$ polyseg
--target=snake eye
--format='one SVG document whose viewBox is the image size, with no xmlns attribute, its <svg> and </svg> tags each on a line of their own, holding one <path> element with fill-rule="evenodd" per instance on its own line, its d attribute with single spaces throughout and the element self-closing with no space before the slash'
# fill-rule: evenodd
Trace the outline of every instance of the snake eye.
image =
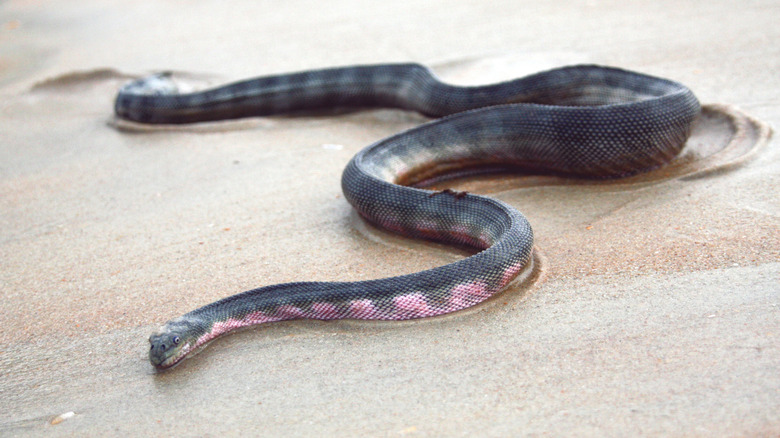
<svg viewBox="0 0 780 438">
<path fill-rule="evenodd" d="M 180 339 L 179 336 L 175 336 L 173 339 L 174 344 L 178 345 L 180 343 Z"/>
</svg>

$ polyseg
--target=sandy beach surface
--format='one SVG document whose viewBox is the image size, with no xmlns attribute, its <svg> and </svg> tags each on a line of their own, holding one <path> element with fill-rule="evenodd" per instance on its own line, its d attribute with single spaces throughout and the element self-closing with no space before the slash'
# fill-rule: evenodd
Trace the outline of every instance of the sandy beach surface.
<svg viewBox="0 0 780 438">
<path fill-rule="evenodd" d="M 0 3 L 0 433 L 4 436 L 525 436 L 780 436 L 780 145 L 770 126 L 780 126 L 780 3 L 773 1 L 586 1 L 272 2 L 63 0 L 46 2 L 11 0 Z M 153 130 L 116 121 L 112 115 L 115 93 L 126 81 L 157 71 L 172 71 L 184 86 L 199 88 L 254 76 L 339 65 L 410 61 L 428 64 L 444 79 L 456 83 L 488 83 L 572 63 L 608 64 L 674 79 L 689 85 L 706 107 L 682 156 L 669 167 L 627 180 L 600 183 L 522 176 L 496 176 L 453 182 L 453 187 L 497 197 L 519 208 L 530 220 L 536 235 L 535 263 L 525 279 L 484 304 L 444 317 L 402 323 L 297 321 L 272 324 L 225 337 L 169 372 L 156 373 L 147 360 L 148 335 L 165 321 L 220 298 L 258 286 L 300 280 L 360 280 L 404 274 L 448 263 L 469 255 L 462 250 L 397 237 L 363 223 L 342 197 L 341 170 L 354 154 L 372 142 L 425 121 L 423 116 L 392 110 L 285 118 L 261 118 Z"/>
</svg>

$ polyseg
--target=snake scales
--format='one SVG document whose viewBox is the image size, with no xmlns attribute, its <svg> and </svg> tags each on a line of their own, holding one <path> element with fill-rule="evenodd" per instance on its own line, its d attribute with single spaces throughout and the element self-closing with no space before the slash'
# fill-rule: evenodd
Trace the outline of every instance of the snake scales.
<svg viewBox="0 0 780 438">
<path fill-rule="evenodd" d="M 157 75 L 130 82 L 119 91 L 114 107 L 117 117 L 141 123 L 177 124 L 335 108 L 391 107 L 415 111 L 438 119 L 374 143 L 358 153 L 348 164 L 341 179 L 345 196 L 362 217 L 380 227 L 407 236 L 473 247 L 480 252 L 458 262 L 413 274 L 361 282 L 299 282 L 262 287 L 228 297 L 171 320 L 150 337 L 150 362 L 159 369 L 169 368 L 214 338 L 241 327 L 296 318 L 328 320 L 344 318 L 398 320 L 426 317 L 455 311 L 480 303 L 506 286 L 530 260 L 533 240 L 531 228 L 524 216 L 511 205 L 487 197 L 450 191 L 434 192 L 410 186 L 450 173 L 483 168 L 516 169 L 525 172 L 594 178 L 620 177 L 658 167 L 671 160 L 682 149 L 701 106 L 691 91 L 680 83 L 620 69 L 589 65 L 564 67 L 497 84 L 471 87 L 454 86 L 441 82 L 425 67 L 414 63 L 336 68 L 257 78 L 199 92 L 180 94 L 166 75 Z"/>
</svg>

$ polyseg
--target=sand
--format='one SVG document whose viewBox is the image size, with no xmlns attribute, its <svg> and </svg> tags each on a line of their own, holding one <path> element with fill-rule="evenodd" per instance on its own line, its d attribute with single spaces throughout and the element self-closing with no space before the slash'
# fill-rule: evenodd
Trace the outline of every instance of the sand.
<svg viewBox="0 0 780 438">
<path fill-rule="evenodd" d="M 780 50 L 776 3 L 679 2 L 391 2 L 367 6 L 353 0 L 314 4 L 294 0 L 269 6 L 250 1 L 182 3 L 67 1 L 45 3 L 10 1 L 0 4 L 0 362 L 0 435 L 281 435 L 458 436 L 560 435 L 769 436 L 780 434 L 780 152 L 770 127 L 780 122 Z M 340 171 L 355 153 L 373 141 L 425 121 L 421 116 L 387 109 L 342 115 L 255 119 L 178 128 L 148 129 L 114 121 L 111 104 L 118 88 L 130 78 L 169 69 L 186 85 L 202 87 L 258 75 L 337 65 L 404 61 L 423 62 L 452 83 L 486 83 L 571 63 L 609 64 L 671 78 L 689 85 L 707 106 L 681 159 L 668 168 L 628 180 L 600 183 L 502 175 L 457 182 L 455 188 L 488 194 L 515 205 L 528 216 L 536 234 L 536 263 L 528 278 L 487 303 L 444 317 L 403 323 L 295 321 L 275 324 L 223 338 L 170 372 L 156 374 L 147 359 L 147 335 L 165 321 L 216 299 L 261 285 L 300 280 L 360 280 L 409 273 L 466 257 L 462 250 L 397 237 L 363 224 L 340 194 Z"/>
</svg>

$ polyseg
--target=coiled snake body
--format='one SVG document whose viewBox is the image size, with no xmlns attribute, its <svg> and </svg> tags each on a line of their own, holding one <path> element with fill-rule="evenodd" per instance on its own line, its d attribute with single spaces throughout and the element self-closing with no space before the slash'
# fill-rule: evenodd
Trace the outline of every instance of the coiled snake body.
<svg viewBox="0 0 780 438">
<path fill-rule="evenodd" d="M 114 107 L 117 117 L 141 123 L 188 123 L 340 107 L 392 107 L 415 111 L 439 119 L 379 141 L 360 151 L 348 164 L 341 179 L 345 197 L 366 220 L 388 230 L 407 236 L 473 247 L 480 252 L 455 263 L 409 275 L 359 282 L 299 282 L 262 287 L 222 299 L 169 321 L 150 337 L 150 362 L 159 369 L 168 368 L 214 338 L 238 328 L 268 322 L 302 318 L 326 320 L 344 318 L 400 320 L 432 316 L 451 312 L 480 303 L 506 286 L 530 260 L 533 240 L 531 228 L 524 216 L 512 206 L 488 197 L 450 191 L 437 192 L 401 185 L 421 183 L 451 172 L 486 167 L 594 178 L 612 178 L 649 170 L 668 162 L 682 149 L 701 106 L 691 91 L 679 83 L 619 69 L 586 65 L 560 68 L 493 85 L 464 87 L 442 84 L 426 67 L 415 64 L 346 67 L 258 78 L 195 93 L 179 94 L 164 74 L 137 80 L 121 88 Z"/>
</svg>

